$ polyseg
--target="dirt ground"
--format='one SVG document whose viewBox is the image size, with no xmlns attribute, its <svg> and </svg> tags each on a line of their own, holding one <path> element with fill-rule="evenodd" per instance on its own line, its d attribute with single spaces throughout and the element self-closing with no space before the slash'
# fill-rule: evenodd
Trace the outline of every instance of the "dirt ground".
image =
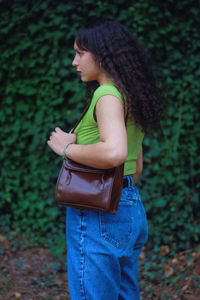
<svg viewBox="0 0 200 300">
<path fill-rule="evenodd" d="M 13 247 L 13 241 L 9 241 L 6 236 L 0 235 L 0 299 L 5 300 L 17 299 L 24 300 L 70 300 L 67 284 L 66 257 L 65 253 L 58 256 L 51 255 L 48 248 L 40 247 L 28 247 L 24 249 L 17 249 Z M 151 279 L 147 279 L 149 270 L 145 270 L 145 266 L 140 261 L 140 276 L 141 300 L 151 299 L 158 300 L 165 299 L 169 300 L 173 299 L 182 300 L 200 300 L 200 253 L 191 250 L 182 253 L 167 262 L 163 270 L 166 280 L 161 279 L 153 274 Z M 145 258 L 145 253 L 142 253 L 141 260 Z"/>
</svg>

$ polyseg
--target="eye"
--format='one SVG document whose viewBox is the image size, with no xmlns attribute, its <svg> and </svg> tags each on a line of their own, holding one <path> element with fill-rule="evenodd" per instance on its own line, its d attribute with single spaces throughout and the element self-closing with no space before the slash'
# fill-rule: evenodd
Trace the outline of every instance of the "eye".
<svg viewBox="0 0 200 300">
<path fill-rule="evenodd" d="M 76 54 L 77 55 L 82 56 L 83 55 L 85 51 L 82 51 L 78 49 L 74 49 L 74 50 Z"/>
<path fill-rule="evenodd" d="M 78 51 L 77 53 L 81 56 L 85 53 Z"/>
</svg>

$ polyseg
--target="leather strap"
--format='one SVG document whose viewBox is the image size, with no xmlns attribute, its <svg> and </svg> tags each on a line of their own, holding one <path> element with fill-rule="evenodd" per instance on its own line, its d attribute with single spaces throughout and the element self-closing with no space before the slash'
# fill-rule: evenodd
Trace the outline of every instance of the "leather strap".
<svg viewBox="0 0 200 300">
<path fill-rule="evenodd" d="M 80 122 L 81 121 L 88 110 L 91 103 L 91 100 L 86 106 L 81 115 L 77 122 L 76 122 L 74 126 L 70 132 L 71 133 L 73 133 L 76 128 Z"/>
<path fill-rule="evenodd" d="M 128 117 L 128 110 L 127 103 L 128 102 L 124 101 L 124 111 L 125 121 L 125 125 L 127 125 Z"/>
</svg>

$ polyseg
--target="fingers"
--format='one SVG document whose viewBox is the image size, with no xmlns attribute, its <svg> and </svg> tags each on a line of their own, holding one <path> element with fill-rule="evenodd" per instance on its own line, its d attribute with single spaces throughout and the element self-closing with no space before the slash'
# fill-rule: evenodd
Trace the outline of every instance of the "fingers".
<svg viewBox="0 0 200 300">
<path fill-rule="evenodd" d="M 49 141 L 55 136 L 55 132 L 51 132 L 51 135 L 49 137 Z"/>
<path fill-rule="evenodd" d="M 51 132 L 48 140 L 50 141 L 55 140 L 59 140 L 59 139 L 62 135 L 65 139 L 66 137 L 70 138 L 70 142 L 72 138 L 72 142 L 75 142 L 76 140 L 76 138 L 77 134 L 75 133 L 70 133 L 64 132 L 64 131 L 59 128 L 61 127 L 55 127 L 55 130 Z"/>
<path fill-rule="evenodd" d="M 55 134 L 58 133 L 62 131 L 58 126 L 57 128 L 56 126 L 55 131 L 52 131 L 50 136 L 49 139 L 50 141 L 52 137 L 57 135 Z"/>
<path fill-rule="evenodd" d="M 50 142 L 53 138 L 56 139 L 58 132 L 53 131 L 52 133 L 51 131 L 51 135 L 49 136 L 49 140 Z"/>
<path fill-rule="evenodd" d="M 59 132 L 57 133 L 61 132 L 65 132 L 59 127 L 55 127 L 55 132 Z M 64 133 L 76 135 L 76 133 L 72 132 L 74 133 L 68 133 L 66 132 Z"/>
<path fill-rule="evenodd" d="M 50 138 L 47 142 L 48 145 L 51 149 L 51 141 Z"/>
<path fill-rule="evenodd" d="M 62 131 L 58 126 L 57 128 L 56 126 L 55 131 L 58 132 Z"/>
</svg>

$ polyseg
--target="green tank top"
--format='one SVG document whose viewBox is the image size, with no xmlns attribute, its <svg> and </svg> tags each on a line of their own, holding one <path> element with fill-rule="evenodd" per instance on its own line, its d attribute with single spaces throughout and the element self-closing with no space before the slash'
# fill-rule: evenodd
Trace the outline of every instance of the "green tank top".
<svg viewBox="0 0 200 300">
<path fill-rule="evenodd" d="M 113 95 L 119 99 L 123 104 L 124 102 L 122 96 L 117 89 L 112 83 L 108 83 L 99 86 L 94 92 L 90 106 L 88 110 L 83 118 L 74 131 L 77 135 L 77 144 L 87 145 L 88 144 L 92 144 L 100 142 L 99 131 L 97 123 L 94 119 L 94 114 L 93 116 L 95 106 L 99 98 L 104 95 Z M 127 158 L 124 165 L 124 175 L 128 175 L 132 174 L 136 172 L 136 162 L 139 150 L 141 146 L 144 137 L 144 133 L 140 129 L 139 127 L 135 126 L 133 122 L 128 119 L 126 126 L 128 141 L 128 153 Z"/>
</svg>

